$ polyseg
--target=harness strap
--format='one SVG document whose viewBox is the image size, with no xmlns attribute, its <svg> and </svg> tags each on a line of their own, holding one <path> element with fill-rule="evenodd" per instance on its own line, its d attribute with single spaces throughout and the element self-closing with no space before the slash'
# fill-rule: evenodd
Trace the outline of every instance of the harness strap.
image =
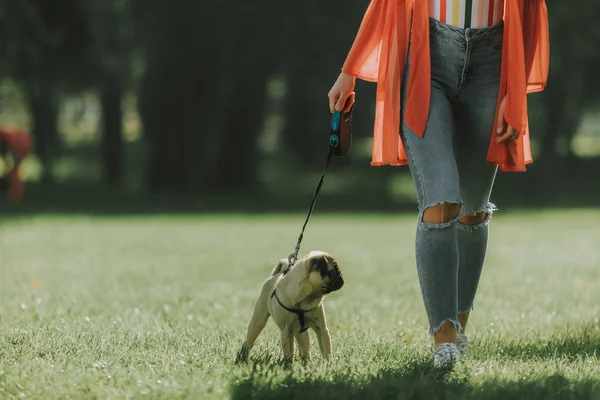
<svg viewBox="0 0 600 400">
<path fill-rule="evenodd" d="M 286 307 L 280 300 L 276 294 L 276 290 L 273 290 L 272 296 L 270 297 L 275 297 L 280 306 L 287 311 L 295 314 L 298 315 L 301 328 L 299 333 L 305 332 L 308 328 L 309 327 L 305 327 L 305 313 L 314 310 L 315 308 L 309 310 L 295 309 Z"/>
</svg>

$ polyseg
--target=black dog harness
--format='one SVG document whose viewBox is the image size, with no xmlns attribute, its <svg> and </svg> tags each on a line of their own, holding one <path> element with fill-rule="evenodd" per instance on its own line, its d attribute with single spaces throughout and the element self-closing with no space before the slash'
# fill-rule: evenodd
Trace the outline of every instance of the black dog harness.
<svg viewBox="0 0 600 400">
<path fill-rule="evenodd" d="M 276 294 L 276 290 L 274 289 L 271 297 L 275 297 L 280 306 L 287 311 L 295 314 L 298 315 L 301 329 L 299 333 L 305 332 L 308 328 L 309 327 L 305 327 L 305 313 L 312 311 L 316 309 L 316 307 L 309 310 L 297 309 L 289 308 L 284 305 L 280 300 Z"/>
</svg>

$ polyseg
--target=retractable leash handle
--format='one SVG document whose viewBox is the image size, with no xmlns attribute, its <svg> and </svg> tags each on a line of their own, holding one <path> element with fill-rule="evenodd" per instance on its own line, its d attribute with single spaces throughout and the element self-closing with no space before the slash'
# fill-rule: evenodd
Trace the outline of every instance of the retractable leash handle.
<svg viewBox="0 0 600 400">
<path fill-rule="evenodd" d="M 347 112 L 335 111 L 332 117 L 330 127 L 329 141 L 330 151 L 335 158 L 343 158 L 349 151 L 352 139 L 352 125 L 351 125 L 354 107 L 354 103 Z M 350 101 L 350 97 L 349 99 L 346 101 Z"/>
<path fill-rule="evenodd" d="M 330 131 L 329 142 L 330 148 L 334 149 L 339 148 L 340 142 L 340 128 L 341 112 L 335 111 L 332 118 L 330 127 Z"/>
</svg>

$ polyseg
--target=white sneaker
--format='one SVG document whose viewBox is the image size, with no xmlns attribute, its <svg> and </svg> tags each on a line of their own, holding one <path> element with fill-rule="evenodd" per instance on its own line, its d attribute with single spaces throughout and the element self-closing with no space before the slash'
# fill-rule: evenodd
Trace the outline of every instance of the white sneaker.
<svg viewBox="0 0 600 400">
<path fill-rule="evenodd" d="M 445 368 L 453 365 L 455 361 L 459 358 L 461 354 L 457 347 L 454 343 L 444 343 L 435 345 L 435 350 L 432 355 L 434 367 L 437 368 Z"/>
<path fill-rule="evenodd" d="M 458 334 L 458 342 L 457 347 L 462 357 L 463 356 L 468 355 L 469 351 L 468 350 L 469 345 L 469 341 L 466 335 L 462 334 Z"/>
</svg>

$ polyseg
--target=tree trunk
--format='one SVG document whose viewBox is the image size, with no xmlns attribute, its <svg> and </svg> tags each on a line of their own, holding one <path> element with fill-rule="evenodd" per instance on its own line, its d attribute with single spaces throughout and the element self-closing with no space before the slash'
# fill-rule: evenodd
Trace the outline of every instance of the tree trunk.
<svg viewBox="0 0 600 400">
<path fill-rule="evenodd" d="M 322 151 L 327 145 L 329 116 L 327 109 L 327 100 L 325 96 L 327 92 L 324 86 L 319 90 L 320 85 L 311 85 L 309 76 L 298 74 L 288 74 L 288 84 L 285 102 L 285 126 L 283 137 L 287 153 L 295 160 L 300 162 L 302 166 L 313 165 L 321 161 Z M 315 97 L 315 92 L 321 95 Z"/>
<path fill-rule="evenodd" d="M 256 193 L 259 188 L 258 173 L 258 154 L 257 141 L 264 118 L 264 114 L 266 91 L 266 74 L 245 74 L 238 77 L 226 114 L 227 119 L 224 126 L 222 146 L 215 166 L 211 171 L 207 184 L 207 188 L 211 193 L 228 194 Z"/>
<path fill-rule="evenodd" d="M 552 163 L 562 158 L 568 158 L 572 153 L 570 146 L 583 115 L 584 107 L 584 73 L 583 69 L 573 66 L 568 78 L 558 79 L 554 81 L 554 85 L 548 87 L 544 97 L 547 116 L 545 127 L 545 133 L 540 148 L 540 158 L 543 163 L 547 165 Z M 569 147 L 561 153 L 558 148 L 561 137 L 563 141 Z"/>
<path fill-rule="evenodd" d="M 151 191 L 158 192 L 184 192 L 187 188 L 188 175 L 187 165 L 184 159 L 187 150 L 186 135 L 198 134 L 189 130 L 186 119 L 186 114 L 182 109 L 186 100 L 173 95 L 177 92 L 167 78 L 169 74 L 165 74 L 165 78 L 160 78 L 156 80 L 149 78 L 146 84 L 153 92 L 146 101 L 143 117 L 144 128 L 150 143 L 150 149 L 148 171 L 148 185 Z M 169 101 L 163 101 L 166 97 Z"/>
<path fill-rule="evenodd" d="M 104 80 L 101 97 L 102 109 L 102 147 L 103 177 L 106 184 L 111 187 L 119 185 L 122 181 L 123 163 L 122 111 L 121 104 L 123 93 L 121 82 L 116 74 L 108 77 Z"/>
<path fill-rule="evenodd" d="M 35 140 L 35 150 L 40 160 L 42 167 L 42 182 L 49 184 L 54 183 L 53 169 L 54 153 L 58 145 L 59 140 L 59 136 L 57 128 L 58 108 L 52 85 L 42 79 L 32 81 L 29 86 L 29 100 L 33 121 L 33 127 L 32 134 Z"/>
<path fill-rule="evenodd" d="M 551 163 L 559 157 L 557 146 L 557 139 L 560 135 L 560 127 L 563 116 L 561 110 L 564 108 L 566 100 L 564 95 L 562 86 L 558 86 L 552 89 L 548 88 L 548 92 L 544 99 L 544 107 L 547 111 L 547 118 L 544 124 L 544 135 L 540 145 L 540 163 Z"/>
</svg>

